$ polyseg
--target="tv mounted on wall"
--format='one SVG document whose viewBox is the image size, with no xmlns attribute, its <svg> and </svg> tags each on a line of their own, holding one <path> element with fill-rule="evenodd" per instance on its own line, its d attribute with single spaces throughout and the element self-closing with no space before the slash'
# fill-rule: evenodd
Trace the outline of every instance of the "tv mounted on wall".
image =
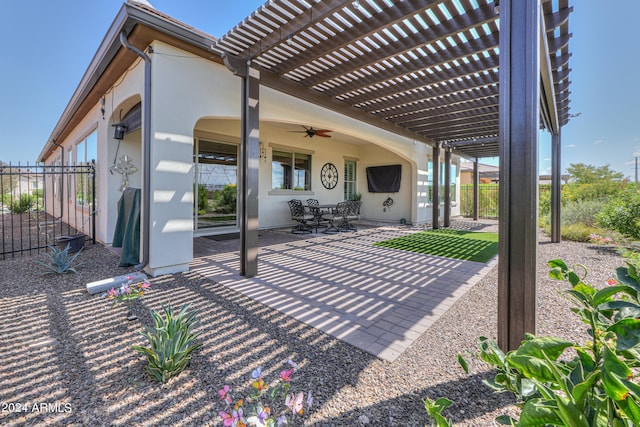
<svg viewBox="0 0 640 427">
<path fill-rule="evenodd" d="M 366 171 L 368 186 L 368 191 L 372 193 L 393 193 L 398 192 L 400 188 L 402 165 L 398 164 L 399 165 L 391 165 L 367 167 Z"/>
</svg>

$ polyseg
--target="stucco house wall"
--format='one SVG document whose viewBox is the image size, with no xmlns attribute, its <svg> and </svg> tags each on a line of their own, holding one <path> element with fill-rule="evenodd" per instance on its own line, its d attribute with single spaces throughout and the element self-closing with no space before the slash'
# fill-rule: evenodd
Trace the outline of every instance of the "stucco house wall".
<svg viewBox="0 0 640 427">
<path fill-rule="evenodd" d="M 144 63 L 139 60 L 104 94 L 104 107 L 99 102 L 63 142 L 64 147 L 71 146 L 91 132 L 96 131 L 98 136 L 98 180 L 97 239 L 107 244 L 111 242 L 116 220 L 122 177 L 108 171 L 112 165 L 126 155 L 139 170 L 128 178 L 130 187 L 142 187 L 145 155 L 151 158 L 150 248 L 147 271 L 154 275 L 187 270 L 193 256 L 193 190 L 195 174 L 193 159 L 194 138 L 220 138 L 225 141 L 240 144 L 241 81 L 222 65 L 199 57 L 160 41 L 154 41 L 151 47 L 151 153 L 143 153 L 142 134 L 140 130 L 126 134 L 120 141 L 114 139 L 112 125 L 133 106 L 144 99 Z M 357 191 L 363 194 L 362 216 L 367 219 L 396 222 L 403 218 L 409 222 L 426 222 L 431 220 L 431 210 L 427 196 L 428 166 L 432 151 L 430 147 L 265 87 L 260 88 L 260 140 L 266 151 L 266 158 L 259 160 L 259 228 L 268 228 L 292 225 L 287 200 L 314 198 L 324 203 L 336 203 L 343 200 L 343 171 L 345 159 L 357 160 Z M 312 191 L 271 190 L 271 157 L 273 150 L 281 147 L 312 153 Z M 367 191 L 366 166 L 402 164 L 402 180 L 400 192 L 392 194 L 374 194 Z M 300 134 L 289 132 L 283 125 L 311 125 L 317 128 L 330 129 L 341 138 L 305 138 Z M 325 189 L 320 182 L 320 169 L 327 161 L 335 164 L 341 174 L 338 185 L 332 190 Z M 392 208 L 384 208 L 383 203 L 388 196 L 394 199 Z M 457 156 L 452 156 L 453 162 L 458 162 Z"/>
</svg>

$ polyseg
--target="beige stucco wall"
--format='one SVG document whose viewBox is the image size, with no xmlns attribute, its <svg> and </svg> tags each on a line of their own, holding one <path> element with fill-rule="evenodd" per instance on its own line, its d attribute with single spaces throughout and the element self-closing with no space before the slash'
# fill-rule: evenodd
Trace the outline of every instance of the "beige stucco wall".
<svg viewBox="0 0 640 427">
<path fill-rule="evenodd" d="M 259 165 L 259 213 L 260 229 L 291 225 L 287 201 L 293 198 L 315 198 L 324 203 L 337 203 L 343 199 L 342 175 L 335 189 L 325 189 L 320 183 L 320 168 L 327 162 L 334 163 L 341 172 L 346 158 L 357 159 L 357 190 L 363 194 L 362 216 L 369 219 L 397 222 L 402 218 L 413 223 L 431 221 L 431 210 L 427 200 L 427 164 L 432 152 L 431 147 L 388 132 L 268 88 L 260 87 L 260 140 L 266 149 L 266 159 L 261 159 Z M 148 258 L 148 271 L 153 275 L 186 270 L 192 258 L 193 220 L 193 186 L 194 182 L 193 147 L 194 137 L 209 137 L 223 134 L 226 141 L 238 142 L 240 137 L 241 81 L 221 65 L 199 58 L 162 42 L 153 42 L 152 73 L 151 160 L 150 252 Z M 129 178 L 131 187 L 142 187 L 144 172 L 142 131 L 127 134 L 120 144 L 114 139 L 111 124 L 119 120 L 121 108 L 125 112 L 143 98 L 144 76 L 144 62 L 138 61 L 105 95 L 105 118 L 102 118 L 99 103 L 71 134 L 64 144 L 72 144 L 96 129 L 98 133 L 98 240 L 110 244 L 115 224 L 122 176 L 108 173 L 117 153 L 117 161 L 125 154 L 139 170 Z M 271 190 L 271 152 L 282 147 L 312 152 L 312 192 Z M 402 182 L 400 192 L 393 194 L 372 194 L 367 191 L 365 167 L 402 163 Z M 290 133 L 280 123 L 304 125 L 330 129 L 341 138 L 303 138 L 301 134 Z M 389 196 L 395 200 L 391 209 L 384 209 L 382 203 Z"/>
</svg>

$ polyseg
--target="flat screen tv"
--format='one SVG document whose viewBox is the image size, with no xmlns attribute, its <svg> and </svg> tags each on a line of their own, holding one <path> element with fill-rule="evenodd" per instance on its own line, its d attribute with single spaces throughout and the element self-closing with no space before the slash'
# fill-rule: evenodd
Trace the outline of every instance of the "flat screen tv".
<svg viewBox="0 0 640 427">
<path fill-rule="evenodd" d="M 400 188 L 402 165 L 398 164 L 399 165 L 391 165 L 367 167 L 366 171 L 368 186 L 368 191 L 372 193 L 393 193 L 398 192 Z"/>
</svg>

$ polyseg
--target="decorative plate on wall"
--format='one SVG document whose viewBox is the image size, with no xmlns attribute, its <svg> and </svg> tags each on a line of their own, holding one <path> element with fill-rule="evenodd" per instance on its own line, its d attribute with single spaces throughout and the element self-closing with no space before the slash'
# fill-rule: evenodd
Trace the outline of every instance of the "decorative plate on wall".
<svg viewBox="0 0 640 427">
<path fill-rule="evenodd" d="M 324 187 L 328 189 L 332 189 L 335 188 L 338 182 L 338 173 L 337 169 L 335 165 L 331 163 L 327 163 L 322 166 L 321 172 L 321 181 Z"/>
</svg>

